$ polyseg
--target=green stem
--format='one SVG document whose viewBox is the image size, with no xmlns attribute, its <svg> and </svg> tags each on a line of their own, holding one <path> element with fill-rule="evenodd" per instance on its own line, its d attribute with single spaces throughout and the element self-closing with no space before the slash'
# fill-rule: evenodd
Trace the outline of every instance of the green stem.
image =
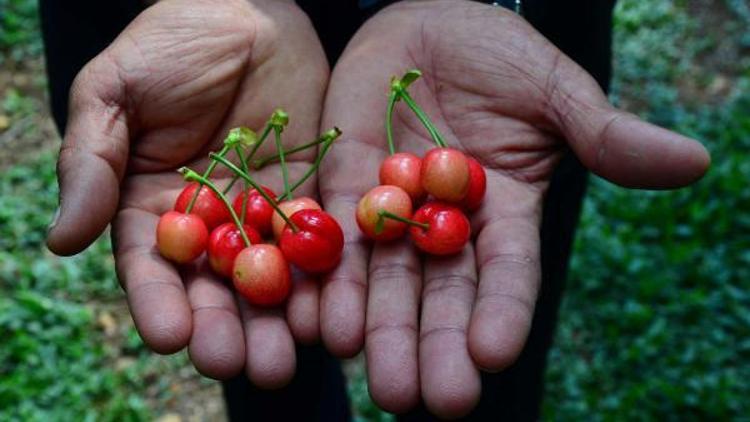
<svg viewBox="0 0 750 422">
<path fill-rule="evenodd" d="M 285 156 L 285 152 L 282 144 L 281 137 L 281 133 L 283 128 L 279 126 L 274 126 L 275 141 L 281 167 L 282 173 L 283 182 L 284 190 L 284 196 L 288 198 L 288 199 L 292 199 L 292 192 L 290 187 L 288 167 L 286 163 Z"/>
<path fill-rule="evenodd" d="M 380 218 L 387 218 L 395 220 L 400 222 L 419 227 L 425 230 L 429 230 L 430 225 L 426 223 L 422 223 L 406 218 L 397 215 L 392 213 L 385 210 L 379 210 L 378 214 Z"/>
<path fill-rule="evenodd" d="M 204 185 L 216 193 L 228 209 L 233 220 L 238 229 L 245 244 L 245 246 L 251 246 L 251 244 L 238 217 L 231 206 L 225 195 L 209 180 L 190 169 L 184 166 L 180 171 L 188 181 L 197 181 L 203 185 Z M 213 155 L 219 157 L 223 160 L 225 159 L 217 154 L 212 153 L 209 155 Z"/>
<path fill-rule="evenodd" d="M 248 192 L 248 185 L 246 181 L 245 184 L 242 195 L 242 202 L 240 220 L 244 225 L 247 208 Z M 240 161 L 242 170 L 249 174 L 249 168 L 248 170 L 247 162 L 243 156 L 241 148 L 239 146 L 234 149 Z M 216 163 L 216 160 L 211 162 Z"/>
<path fill-rule="evenodd" d="M 186 209 L 185 213 L 189 214 L 192 210 L 203 186 L 203 183 L 200 183 L 198 188 L 194 193 Z M 210 177 L 216 166 L 216 162 L 212 161 L 204 173 L 203 178 L 207 179 Z M 222 156 L 226 155 L 230 148 L 230 145 L 224 145 L 218 154 Z"/>
<path fill-rule="evenodd" d="M 285 151 L 285 157 L 295 153 L 305 150 L 323 143 L 327 141 L 328 137 L 327 138 L 325 134 L 320 137 L 314 140 L 302 145 L 293 148 Z M 272 156 L 266 157 L 262 159 L 258 159 L 253 162 L 252 166 L 254 170 L 258 170 L 275 161 L 279 159 L 279 154 L 277 154 Z"/>
<path fill-rule="evenodd" d="M 425 113 L 415 102 L 407 91 L 402 87 L 397 89 L 398 94 L 412 110 L 425 127 L 438 147 L 445 148 L 447 145 L 443 137 Z"/>
<path fill-rule="evenodd" d="M 390 155 L 392 155 L 396 153 L 392 130 L 392 117 L 395 104 L 398 101 L 399 97 L 398 93 L 396 91 L 392 91 L 389 96 L 389 99 L 386 114 L 386 132 L 389 151 Z"/>
<path fill-rule="evenodd" d="M 266 139 L 270 133 L 273 126 L 270 120 L 266 124 L 260 137 L 257 142 L 250 151 L 245 158 L 245 162 L 249 162 Z M 225 187 L 223 191 L 226 195 L 233 186 L 239 178 L 239 176 L 235 175 L 228 185 Z"/>
<path fill-rule="evenodd" d="M 217 161 L 224 165 L 238 176 L 242 178 L 254 188 L 274 209 L 281 217 L 292 229 L 296 233 L 299 229 L 279 207 L 277 204 L 251 177 L 225 158 L 216 154 L 210 153 L 209 157 L 213 160 Z"/>
<path fill-rule="evenodd" d="M 328 138 L 326 142 L 324 142 L 322 147 L 315 162 L 308 170 L 295 184 L 291 186 L 291 191 L 296 190 L 316 172 L 325 156 L 333 143 L 342 133 L 340 129 L 336 127 L 326 132 Z M 277 200 L 281 201 L 289 198 L 284 194 Z"/>
</svg>

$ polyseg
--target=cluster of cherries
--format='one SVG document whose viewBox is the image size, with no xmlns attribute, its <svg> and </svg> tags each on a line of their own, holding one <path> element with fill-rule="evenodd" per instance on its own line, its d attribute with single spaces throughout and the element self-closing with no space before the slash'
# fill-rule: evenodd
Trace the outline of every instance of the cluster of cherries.
<svg viewBox="0 0 750 422">
<path fill-rule="evenodd" d="M 486 188 L 486 174 L 480 163 L 457 150 L 448 147 L 439 131 L 408 93 L 407 87 L 422 75 L 418 70 L 411 70 L 400 79 L 393 79 L 386 117 L 386 125 L 389 148 L 391 155 L 382 162 L 379 172 L 380 185 L 367 192 L 361 199 L 356 210 L 356 220 L 362 232 L 368 237 L 377 241 L 390 241 L 401 237 L 408 231 L 416 247 L 427 253 L 435 255 L 448 255 L 460 252 L 468 241 L 471 233 L 470 223 L 464 212 L 476 210 L 482 203 Z M 395 104 L 400 100 L 404 101 L 426 128 L 437 147 L 428 151 L 423 158 L 408 152 L 396 152 L 392 132 L 392 116 Z"/>
<path fill-rule="evenodd" d="M 162 215 L 156 228 L 157 247 L 162 256 L 181 265 L 192 262 L 206 252 L 210 266 L 216 274 L 231 279 L 236 290 L 252 304 L 263 306 L 274 306 L 283 303 L 291 291 L 290 263 L 306 272 L 316 274 L 328 272 L 336 267 L 340 260 L 344 242 L 343 233 L 337 221 L 322 209 L 316 201 L 308 197 L 293 198 L 293 191 L 314 174 L 333 142 L 341 133 L 338 128 L 331 129 L 310 143 L 285 151 L 281 139 L 282 130 L 288 123 L 288 114 L 276 109 L 259 138 L 252 130 L 243 127 L 232 129 L 227 137 L 221 150 L 210 154 L 211 163 L 203 175 L 184 167 L 180 170 L 188 184 L 178 196 L 173 210 Z M 290 185 L 285 156 L 318 145 L 320 149 L 315 163 L 294 185 Z M 279 196 L 269 188 L 256 183 L 250 175 L 250 162 L 255 171 L 274 161 L 280 162 L 285 192 Z M 209 178 L 219 163 L 234 172 L 234 179 L 223 189 L 219 189 Z M 260 160 L 250 161 L 272 130 L 276 140 L 277 155 Z M 235 183 L 242 178 L 244 187 L 231 204 L 226 195 Z M 239 167 L 226 158 L 229 153 L 235 153 L 240 163 Z"/>
</svg>

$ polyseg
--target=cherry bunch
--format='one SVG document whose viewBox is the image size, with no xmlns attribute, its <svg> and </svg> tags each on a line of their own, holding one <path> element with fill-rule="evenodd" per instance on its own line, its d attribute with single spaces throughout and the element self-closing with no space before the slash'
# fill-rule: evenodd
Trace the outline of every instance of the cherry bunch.
<svg viewBox="0 0 750 422">
<path fill-rule="evenodd" d="M 322 209 L 316 201 L 308 197 L 293 198 L 293 192 L 314 174 L 334 141 L 342 132 L 337 128 L 331 129 L 312 142 L 285 151 L 282 142 L 282 133 L 290 118 L 283 110 L 275 110 L 260 136 L 246 127 L 231 129 L 220 150 L 209 154 L 210 164 L 202 175 L 186 167 L 179 170 L 188 183 L 177 198 L 173 209 L 162 215 L 156 229 L 157 247 L 162 256 L 176 263 L 185 264 L 194 261 L 206 251 L 210 267 L 216 274 L 232 280 L 235 289 L 252 304 L 263 306 L 274 306 L 283 303 L 291 291 L 290 263 L 306 272 L 316 274 L 328 272 L 337 266 L 340 260 L 344 242 L 343 233 L 337 221 Z M 314 163 L 300 179 L 291 185 L 285 156 L 316 146 L 321 147 Z M 258 184 L 251 175 L 251 169 L 258 170 L 275 161 L 280 163 L 285 192 L 279 196 L 269 188 Z M 255 154 L 273 130 L 278 154 L 264 159 L 252 160 Z M 221 190 L 211 179 L 211 175 L 219 164 L 227 168 L 235 175 L 230 183 Z M 244 187 L 231 203 L 227 196 L 237 180 L 243 180 Z M 232 152 L 240 162 L 239 168 L 227 158 Z"/>
<path fill-rule="evenodd" d="M 471 233 L 470 224 L 465 212 L 478 209 L 484 198 L 486 187 L 486 174 L 480 163 L 462 152 L 447 146 L 443 136 L 407 91 L 408 87 L 422 75 L 419 70 L 410 70 L 400 79 L 394 78 L 391 83 L 390 97 L 386 114 L 386 131 L 390 156 L 383 161 L 379 170 L 379 185 L 367 192 L 360 200 L 356 213 L 356 220 L 362 232 L 368 237 L 377 241 L 389 241 L 400 238 L 408 231 L 416 247 L 427 253 L 435 255 L 448 255 L 460 252 L 468 241 Z M 402 99 L 424 126 L 437 147 L 427 151 L 423 158 L 409 152 L 396 152 L 392 131 L 392 116 L 396 103 Z M 421 204 L 415 211 L 414 207 Z"/>
</svg>

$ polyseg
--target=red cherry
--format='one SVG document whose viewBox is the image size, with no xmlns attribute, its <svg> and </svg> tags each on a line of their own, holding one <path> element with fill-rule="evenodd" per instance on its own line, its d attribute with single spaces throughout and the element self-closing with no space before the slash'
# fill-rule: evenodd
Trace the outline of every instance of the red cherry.
<svg viewBox="0 0 750 422">
<path fill-rule="evenodd" d="M 160 217 L 156 231 L 157 247 L 161 255 L 168 259 L 178 263 L 187 263 L 192 261 L 199 257 L 205 250 L 208 242 L 208 231 L 205 224 L 201 218 L 193 214 L 186 214 L 174 211 L 168 211 Z"/>
<path fill-rule="evenodd" d="M 260 306 L 274 306 L 283 303 L 289 295 L 292 286 L 289 266 L 280 249 L 274 245 L 266 244 L 255 244 L 241 250 L 236 257 L 232 273 L 233 284 L 238 292 L 252 304 Z"/>
<path fill-rule="evenodd" d="M 406 153 L 402 152 L 391 155 L 382 162 L 379 173 L 379 180 L 381 185 L 392 185 L 400 187 L 407 192 L 413 201 L 418 201 L 424 198 L 426 193 L 422 185 L 421 178 L 422 159 L 411 153 Z"/>
<path fill-rule="evenodd" d="M 468 219 L 460 209 L 447 203 L 435 202 L 429 202 L 421 207 L 414 213 L 413 220 L 419 223 L 428 224 L 428 229 L 416 226 L 410 226 L 410 233 L 416 246 L 423 251 L 435 255 L 448 255 L 460 252 L 469 240 L 471 231 Z"/>
<path fill-rule="evenodd" d="M 476 159 L 467 156 L 467 160 L 469 165 L 469 172 L 470 178 L 468 192 L 460 204 L 469 211 L 475 211 L 482 203 L 486 190 L 486 176 L 484 168 L 481 165 Z"/>
<path fill-rule="evenodd" d="M 246 247 L 239 230 L 234 223 L 224 223 L 211 232 L 207 249 L 208 257 L 211 268 L 218 274 L 226 277 L 231 278 L 235 258 L 240 251 Z M 253 228 L 247 225 L 242 226 L 251 244 L 262 243 L 262 236 Z"/>
<path fill-rule="evenodd" d="M 465 154 L 457 150 L 450 148 L 435 148 L 427 152 L 422 161 L 421 178 L 421 182 L 424 189 L 436 199 L 454 203 L 459 202 L 466 196 L 469 185 L 469 165 Z"/>
<path fill-rule="evenodd" d="M 207 187 L 203 186 L 190 213 L 199 216 L 204 222 L 208 230 L 212 230 L 216 227 L 231 220 L 231 216 L 227 207 L 215 193 Z M 174 206 L 174 210 L 179 212 L 184 213 L 193 197 L 196 190 L 200 185 L 198 182 L 192 182 L 185 187 L 178 197 Z"/>
<path fill-rule="evenodd" d="M 245 219 L 244 222 L 254 228 L 260 233 L 265 235 L 271 232 L 274 209 L 256 189 L 251 189 L 237 195 L 233 203 L 233 209 L 238 216 L 241 216 L 243 199 L 247 194 Z M 268 187 L 260 186 L 270 198 L 276 198 L 276 194 Z"/>
<path fill-rule="evenodd" d="M 385 219 L 383 225 L 383 229 L 378 235 L 376 232 L 376 227 L 380 218 L 379 211 L 386 211 L 406 219 L 411 218 L 412 210 L 412 202 L 410 197 L 406 191 L 399 187 L 390 185 L 381 185 L 372 189 L 363 196 L 359 202 L 356 213 L 356 219 L 361 231 L 368 237 L 378 241 L 388 241 L 401 237 L 405 232 L 408 224 L 391 219 Z"/>
<path fill-rule="evenodd" d="M 308 197 L 301 197 L 291 200 L 282 202 L 278 204 L 279 208 L 283 211 L 285 215 L 289 216 L 303 209 L 315 209 L 319 210 L 323 208 L 314 200 Z M 286 224 L 282 217 L 278 213 L 274 212 L 272 219 L 272 227 L 275 238 L 279 239 Z"/>
<path fill-rule="evenodd" d="M 279 242 L 280 247 L 286 259 L 308 273 L 325 273 L 335 268 L 340 261 L 344 243 L 343 231 L 334 218 L 322 210 L 304 209 L 297 212 L 290 216 L 290 220 L 299 228 L 296 233 L 288 224 L 284 229 Z"/>
</svg>

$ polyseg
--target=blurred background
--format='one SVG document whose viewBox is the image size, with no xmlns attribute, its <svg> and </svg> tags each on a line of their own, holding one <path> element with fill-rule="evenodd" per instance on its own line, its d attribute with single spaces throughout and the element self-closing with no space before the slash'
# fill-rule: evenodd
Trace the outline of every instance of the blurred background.
<svg viewBox="0 0 750 422">
<path fill-rule="evenodd" d="M 693 187 L 673 192 L 626 191 L 592 177 L 581 222 L 555 344 L 549 359 L 544 416 L 548 420 L 676 419 L 730 419 L 750 416 L 750 143 L 750 6 L 746 0 L 619 0 L 615 21 L 615 74 L 611 98 L 617 104 L 654 122 L 702 140 L 713 154 L 713 165 L 707 176 Z M 52 256 L 44 247 L 45 228 L 57 203 L 55 164 L 59 141 L 46 104 L 42 49 L 35 0 L 0 0 L 0 420 L 160 420 L 164 422 L 222 419 L 223 407 L 218 384 L 200 377 L 182 353 L 171 357 L 156 356 L 145 348 L 136 333 L 115 277 L 107 235 L 80 256 L 63 259 Z M 360 360 L 347 362 L 353 408 L 359 420 L 391 420 L 369 401 Z"/>
</svg>

